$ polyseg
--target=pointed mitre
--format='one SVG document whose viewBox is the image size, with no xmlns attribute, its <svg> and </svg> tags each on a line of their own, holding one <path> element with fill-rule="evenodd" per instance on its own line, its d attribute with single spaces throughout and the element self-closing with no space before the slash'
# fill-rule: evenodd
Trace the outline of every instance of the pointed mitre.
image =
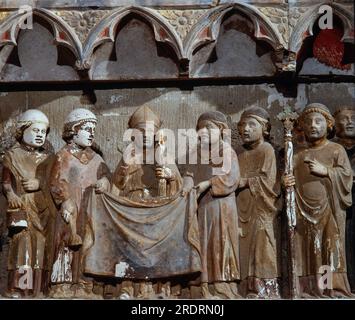
<svg viewBox="0 0 355 320">
<path fill-rule="evenodd" d="M 147 122 L 153 122 L 155 127 L 160 128 L 161 124 L 161 121 L 158 115 L 155 114 L 150 108 L 146 106 L 142 106 L 135 111 L 131 117 L 128 123 L 129 127 L 132 128 L 136 128 L 140 126 L 140 125 L 144 125 Z"/>
</svg>

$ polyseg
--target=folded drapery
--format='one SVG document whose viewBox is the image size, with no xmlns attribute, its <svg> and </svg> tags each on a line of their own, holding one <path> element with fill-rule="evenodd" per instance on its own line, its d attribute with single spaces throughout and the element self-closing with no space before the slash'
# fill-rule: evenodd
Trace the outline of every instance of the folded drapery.
<svg viewBox="0 0 355 320">
<path fill-rule="evenodd" d="M 138 203 L 122 197 L 115 197 L 110 193 L 99 194 L 91 193 L 87 209 L 89 225 L 87 229 L 85 240 L 84 273 L 94 276 L 101 276 L 116 277 L 126 279 L 152 279 L 191 274 L 201 271 L 199 238 L 197 218 L 197 209 L 196 192 L 194 189 L 183 196 L 179 194 L 172 198 L 162 198 Z"/>
</svg>

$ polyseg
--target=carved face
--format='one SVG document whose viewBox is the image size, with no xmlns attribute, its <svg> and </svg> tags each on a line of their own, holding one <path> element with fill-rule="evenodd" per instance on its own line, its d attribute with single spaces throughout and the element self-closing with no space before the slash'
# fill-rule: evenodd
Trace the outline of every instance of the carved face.
<svg viewBox="0 0 355 320">
<path fill-rule="evenodd" d="M 319 140 L 327 136 L 328 126 L 326 118 L 321 114 L 317 112 L 313 112 L 308 114 L 304 117 L 303 123 L 303 127 L 306 139 L 306 140 L 311 142 Z"/>
<path fill-rule="evenodd" d="M 206 145 L 210 144 L 213 145 L 219 142 L 220 138 L 220 128 L 214 122 L 207 120 L 198 123 L 198 130 L 199 138 L 201 142 L 201 144 Z"/>
<path fill-rule="evenodd" d="M 244 143 L 247 144 L 251 144 L 260 140 L 263 138 L 263 127 L 261 123 L 252 117 L 244 117 L 246 118 L 242 118 L 239 124 L 239 132 Z"/>
<path fill-rule="evenodd" d="M 336 117 L 336 133 L 338 137 L 343 138 L 355 138 L 355 111 L 351 110 L 344 110 L 339 113 Z"/>
<path fill-rule="evenodd" d="M 77 129 L 76 133 L 73 137 L 73 142 L 83 148 L 89 147 L 93 145 L 95 134 L 96 124 L 92 122 L 86 122 L 81 126 Z"/>
<path fill-rule="evenodd" d="M 139 139 L 139 138 L 135 140 L 136 146 L 140 148 L 149 148 L 147 149 L 154 147 L 154 142 L 156 130 L 153 122 L 147 122 L 143 124 L 140 124 L 137 128 L 142 134 L 141 139 Z"/>
<path fill-rule="evenodd" d="M 38 148 L 44 145 L 47 133 L 48 128 L 46 124 L 42 123 L 33 123 L 30 127 L 26 128 L 23 133 L 23 142 L 27 145 L 36 148 Z"/>
</svg>

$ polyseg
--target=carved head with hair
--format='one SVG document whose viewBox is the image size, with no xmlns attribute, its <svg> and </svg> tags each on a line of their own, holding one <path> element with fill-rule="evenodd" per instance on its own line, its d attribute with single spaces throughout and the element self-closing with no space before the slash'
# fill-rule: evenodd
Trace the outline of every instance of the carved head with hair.
<svg viewBox="0 0 355 320">
<path fill-rule="evenodd" d="M 197 126 L 196 130 L 199 132 L 199 136 L 202 143 L 209 143 L 213 144 L 218 142 L 220 139 L 225 137 L 227 133 L 226 130 L 229 129 L 228 122 L 226 116 L 222 113 L 218 111 L 209 111 L 201 114 L 197 122 Z M 218 129 L 219 133 L 216 134 Z"/>
<path fill-rule="evenodd" d="M 298 124 L 302 131 L 304 132 L 306 140 L 309 142 L 317 141 L 317 140 L 325 138 L 331 138 L 334 132 L 334 127 L 335 121 L 328 108 L 324 105 L 320 103 L 312 103 L 305 107 L 300 116 L 298 120 Z"/>
<path fill-rule="evenodd" d="M 38 110 L 34 109 L 30 109 L 21 114 L 17 122 L 16 133 L 16 140 L 21 143 L 34 148 L 39 148 L 43 146 L 46 140 L 47 135 L 49 132 L 49 121 L 46 115 L 42 112 Z"/>
<path fill-rule="evenodd" d="M 270 133 L 271 129 L 270 118 L 269 113 L 264 109 L 260 107 L 253 107 L 246 110 L 242 113 L 241 118 L 238 124 L 238 130 L 240 135 L 242 139 L 245 144 L 252 144 L 258 141 L 263 138 L 269 141 L 270 137 Z"/>
<path fill-rule="evenodd" d="M 68 143 L 74 143 L 79 146 L 84 148 L 87 147 L 91 147 L 94 141 L 97 119 L 94 113 L 89 110 L 82 108 L 78 108 L 70 112 L 66 119 L 64 123 L 64 127 L 62 136 L 64 140 Z"/>
<path fill-rule="evenodd" d="M 334 114 L 336 131 L 336 133 L 337 137 L 345 139 L 355 139 L 355 107 L 351 106 L 343 106 L 338 108 Z"/>
</svg>

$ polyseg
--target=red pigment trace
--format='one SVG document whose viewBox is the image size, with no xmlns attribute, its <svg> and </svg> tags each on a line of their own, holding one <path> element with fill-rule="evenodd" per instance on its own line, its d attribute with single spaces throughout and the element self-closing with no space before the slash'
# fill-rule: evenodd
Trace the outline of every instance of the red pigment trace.
<svg viewBox="0 0 355 320">
<path fill-rule="evenodd" d="M 325 29 L 320 31 L 315 40 L 313 47 L 313 54 L 316 59 L 320 62 L 337 69 L 344 70 L 350 70 L 351 66 L 350 64 L 342 64 L 342 60 L 344 55 L 345 48 L 344 47 L 344 43 L 341 41 L 342 37 L 342 32 L 338 29 Z"/>
</svg>

